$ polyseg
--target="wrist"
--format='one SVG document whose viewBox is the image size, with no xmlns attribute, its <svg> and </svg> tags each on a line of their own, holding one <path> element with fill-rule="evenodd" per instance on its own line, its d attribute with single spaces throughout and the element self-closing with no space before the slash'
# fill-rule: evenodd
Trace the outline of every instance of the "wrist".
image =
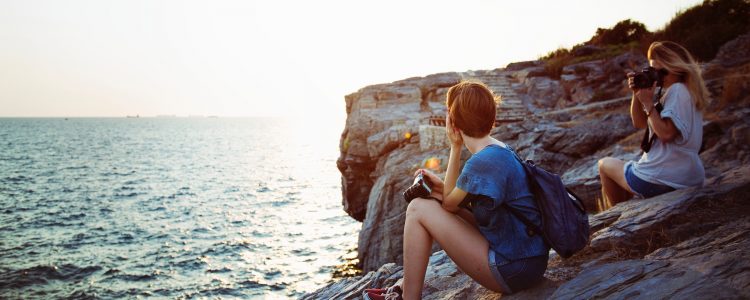
<svg viewBox="0 0 750 300">
<path fill-rule="evenodd" d="M 654 106 L 650 106 L 652 107 L 644 107 L 643 110 L 646 116 L 648 117 L 652 114 L 654 110 Z"/>
</svg>

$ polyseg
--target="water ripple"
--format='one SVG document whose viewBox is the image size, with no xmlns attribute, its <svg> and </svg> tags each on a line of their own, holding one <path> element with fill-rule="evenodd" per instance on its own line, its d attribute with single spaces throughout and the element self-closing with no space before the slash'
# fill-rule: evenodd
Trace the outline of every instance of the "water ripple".
<svg viewBox="0 0 750 300">
<path fill-rule="evenodd" d="M 0 119 L 0 280 L 0 298 L 62 298 L 89 299 L 112 298 L 211 298 L 230 297 L 294 298 L 330 282 L 334 266 L 343 262 L 342 255 L 354 247 L 360 224 L 347 217 L 340 207 L 340 176 L 335 165 L 340 128 L 320 130 L 325 136 L 306 137 L 293 122 L 265 119 L 124 119 Z"/>
</svg>

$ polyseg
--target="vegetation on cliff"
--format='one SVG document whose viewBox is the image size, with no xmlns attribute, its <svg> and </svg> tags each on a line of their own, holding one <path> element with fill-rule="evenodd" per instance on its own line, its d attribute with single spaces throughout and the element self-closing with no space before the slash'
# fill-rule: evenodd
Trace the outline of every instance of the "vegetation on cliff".
<svg viewBox="0 0 750 300">
<path fill-rule="evenodd" d="M 545 71 L 552 78 L 559 79 L 565 66 L 587 61 L 611 58 L 628 51 L 639 50 L 645 53 L 651 43 L 658 40 L 671 40 L 684 46 L 700 61 L 708 61 L 714 58 L 721 46 L 741 35 L 750 31 L 750 0 L 707 0 L 703 3 L 677 13 L 671 21 L 662 29 L 651 32 L 642 23 L 628 19 L 619 22 L 611 28 L 598 28 L 594 36 L 588 41 L 574 46 L 569 49 L 561 48 L 551 52 L 541 58 L 545 63 Z"/>
</svg>

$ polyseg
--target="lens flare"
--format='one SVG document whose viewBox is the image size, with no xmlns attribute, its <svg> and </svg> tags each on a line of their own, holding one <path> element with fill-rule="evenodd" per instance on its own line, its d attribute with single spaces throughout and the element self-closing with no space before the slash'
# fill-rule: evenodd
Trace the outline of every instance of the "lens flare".
<svg viewBox="0 0 750 300">
<path fill-rule="evenodd" d="M 439 170 L 441 166 L 441 161 L 439 158 L 435 157 L 429 157 L 424 160 L 423 165 L 424 168 L 432 170 Z"/>
</svg>

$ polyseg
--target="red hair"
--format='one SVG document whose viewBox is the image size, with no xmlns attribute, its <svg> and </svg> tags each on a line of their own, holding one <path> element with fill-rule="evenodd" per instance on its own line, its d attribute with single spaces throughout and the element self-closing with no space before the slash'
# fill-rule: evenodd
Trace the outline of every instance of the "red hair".
<svg viewBox="0 0 750 300">
<path fill-rule="evenodd" d="M 491 90 L 484 84 L 480 82 L 464 81 L 451 87 L 447 92 L 446 103 L 450 118 L 453 122 L 454 126 L 470 137 L 479 138 L 488 135 L 494 126 L 496 115 L 497 99 Z"/>
</svg>

